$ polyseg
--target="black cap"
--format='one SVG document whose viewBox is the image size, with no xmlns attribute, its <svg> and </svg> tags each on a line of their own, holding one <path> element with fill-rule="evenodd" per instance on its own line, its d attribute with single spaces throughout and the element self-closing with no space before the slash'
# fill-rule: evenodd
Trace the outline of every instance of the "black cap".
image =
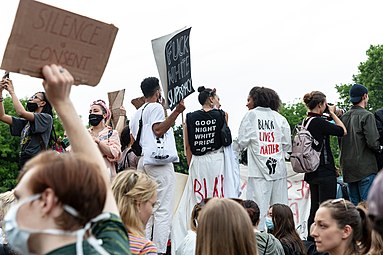
<svg viewBox="0 0 383 255">
<path fill-rule="evenodd" d="M 368 89 L 364 86 L 359 84 L 354 84 L 351 88 L 349 92 L 350 96 L 350 102 L 355 103 L 361 102 L 363 95 L 368 93 Z"/>
</svg>

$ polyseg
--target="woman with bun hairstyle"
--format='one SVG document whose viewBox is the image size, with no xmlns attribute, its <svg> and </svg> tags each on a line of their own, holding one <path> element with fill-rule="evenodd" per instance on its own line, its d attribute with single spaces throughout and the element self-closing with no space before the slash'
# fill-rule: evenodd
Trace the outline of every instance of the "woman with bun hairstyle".
<svg viewBox="0 0 383 255">
<path fill-rule="evenodd" d="M 188 229 L 190 225 L 190 216 L 194 205 L 201 202 L 204 198 L 211 197 L 224 197 L 224 158 L 223 147 L 221 141 L 221 130 L 226 119 L 226 114 L 221 110 L 216 109 L 220 106 L 218 96 L 215 89 L 206 88 L 202 86 L 198 88 L 198 99 L 202 109 L 186 114 L 185 141 L 187 160 L 189 167 L 189 175 L 181 200 L 179 207 L 173 220 L 172 237 L 172 249 L 177 247 L 187 234 Z"/>
<path fill-rule="evenodd" d="M 371 244 L 371 223 L 364 209 L 355 207 L 352 203 L 342 198 L 340 199 L 328 200 L 322 203 L 316 213 L 314 223 L 311 232 L 311 236 L 314 238 L 316 246 L 318 252 L 326 252 L 332 255 L 352 255 L 365 254 L 369 251 Z"/>
<path fill-rule="evenodd" d="M 307 125 L 308 130 L 316 141 L 318 143 L 312 145 L 315 150 L 321 151 L 320 158 L 320 163 L 318 169 L 311 173 L 306 173 L 304 180 L 310 185 L 311 203 L 310 214 L 308 220 L 308 229 L 314 221 L 315 214 L 321 203 L 327 200 L 336 198 L 337 180 L 336 181 L 337 174 L 333 156 L 330 145 L 330 135 L 341 137 L 347 134 L 347 131 L 343 123 L 335 113 L 336 108 L 335 105 L 328 105 L 325 94 L 319 91 L 313 91 L 304 95 L 303 100 L 308 110 L 307 118 L 305 118 L 302 124 L 306 126 Z M 330 122 L 323 114 L 327 110 L 333 121 Z M 313 240 L 309 235 L 308 240 Z"/>
</svg>

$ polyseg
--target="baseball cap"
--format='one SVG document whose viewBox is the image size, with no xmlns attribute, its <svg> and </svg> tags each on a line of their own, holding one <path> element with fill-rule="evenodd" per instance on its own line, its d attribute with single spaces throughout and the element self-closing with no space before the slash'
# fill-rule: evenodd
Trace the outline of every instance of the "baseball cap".
<svg viewBox="0 0 383 255">
<path fill-rule="evenodd" d="M 350 102 L 355 103 L 357 103 L 361 101 L 363 95 L 368 93 L 368 89 L 364 86 L 359 84 L 354 84 L 351 88 L 349 92 L 350 98 Z"/>
</svg>

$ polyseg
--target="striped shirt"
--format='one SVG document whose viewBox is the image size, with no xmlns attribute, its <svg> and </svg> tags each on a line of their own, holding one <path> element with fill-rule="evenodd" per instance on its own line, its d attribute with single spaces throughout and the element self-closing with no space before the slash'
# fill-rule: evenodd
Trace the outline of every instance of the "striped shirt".
<svg viewBox="0 0 383 255">
<path fill-rule="evenodd" d="M 133 255 L 145 255 L 143 254 L 157 255 L 157 249 L 152 241 L 149 240 L 143 237 L 138 236 L 128 232 L 129 238 L 130 249 Z"/>
</svg>

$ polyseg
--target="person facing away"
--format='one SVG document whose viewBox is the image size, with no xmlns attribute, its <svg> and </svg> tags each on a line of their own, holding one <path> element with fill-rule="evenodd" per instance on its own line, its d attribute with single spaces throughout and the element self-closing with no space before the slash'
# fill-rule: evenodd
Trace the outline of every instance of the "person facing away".
<svg viewBox="0 0 383 255">
<path fill-rule="evenodd" d="M 197 203 L 193 208 L 191 215 L 190 224 L 190 230 L 187 231 L 187 234 L 178 246 L 175 252 L 176 255 L 195 255 L 196 247 L 196 234 L 198 226 L 199 215 L 205 203 L 202 201 L 201 203 Z"/>
<path fill-rule="evenodd" d="M 112 183 L 112 190 L 122 219 L 128 231 L 130 248 L 132 254 L 139 255 L 149 254 L 152 255 L 157 255 L 157 249 L 151 241 L 145 238 L 145 227 L 150 217 L 157 202 L 157 183 L 146 174 L 132 170 L 126 170 L 117 174 Z"/>
<path fill-rule="evenodd" d="M 365 254 L 369 251 L 371 244 L 371 223 L 367 215 L 363 209 L 355 207 L 350 201 L 341 198 L 339 199 L 327 200 L 320 205 L 320 207 L 316 213 L 314 223 L 311 232 L 311 234 L 315 241 L 316 247 L 318 252 L 327 252 L 331 255 L 352 255 Z"/>
<path fill-rule="evenodd" d="M 185 144 L 187 160 L 189 167 L 189 175 L 178 207 L 173 219 L 172 235 L 171 237 L 173 250 L 179 249 L 179 245 L 188 233 L 190 217 L 189 217 L 195 204 L 199 203 L 204 199 L 210 197 L 222 197 L 226 196 L 224 182 L 226 178 L 224 174 L 224 151 L 221 140 L 221 132 L 225 119 L 225 113 L 217 108 L 220 104 L 216 89 L 205 88 L 203 85 L 198 88 L 198 100 L 202 109 L 186 114 L 185 137 Z M 203 190 L 200 183 L 204 179 Z"/>
<path fill-rule="evenodd" d="M 258 254 L 256 240 L 250 219 L 242 205 L 237 202 L 227 198 L 212 198 L 203 208 L 199 217 L 198 223 L 197 234 L 196 255 L 219 255 L 223 254 L 228 255 L 234 255 L 238 254 L 245 255 L 254 255 Z"/>
<path fill-rule="evenodd" d="M 104 101 L 100 99 L 93 102 L 90 107 L 89 114 L 89 123 L 90 127 L 88 130 L 100 150 L 100 151 L 103 156 L 108 169 L 108 172 L 112 180 L 116 174 L 116 162 L 120 159 L 121 155 L 121 149 L 120 140 L 118 132 L 106 124 L 109 119 L 110 119 L 111 113 L 109 109 Z"/>
<path fill-rule="evenodd" d="M 354 84 L 350 90 L 350 100 L 353 105 L 350 110 L 343 115 L 341 119 L 348 131 L 347 135 L 341 138 L 340 157 L 340 165 L 342 170 L 344 182 L 348 183 L 350 201 L 355 205 L 362 201 L 366 201 L 370 187 L 378 171 L 378 168 L 375 153 L 380 151 L 379 134 L 376 125 L 374 115 L 366 109 L 369 97 L 367 88 L 359 84 Z"/>
<path fill-rule="evenodd" d="M 12 81 L 8 78 L 3 78 L 0 85 L 0 120 L 10 126 L 11 135 L 20 137 L 19 169 L 21 169 L 27 161 L 48 147 L 53 125 L 53 117 L 52 107 L 49 101 L 48 101 L 44 92 L 38 92 L 29 98 L 25 109 L 17 97 L 14 88 Z M 15 117 L 5 114 L 2 94 L 4 89 L 8 91 L 12 99 L 13 105 L 17 114 L 20 117 Z"/>
<path fill-rule="evenodd" d="M 311 173 L 306 173 L 304 179 L 310 186 L 310 195 L 311 203 L 310 212 L 308 220 L 308 226 L 311 226 L 314 220 L 315 214 L 321 202 L 330 199 L 336 198 L 337 186 L 337 174 L 334 160 L 330 144 L 330 135 L 341 137 L 347 134 L 346 128 L 335 112 L 335 105 L 332 106 L 327 104 L 326 95 L 319 91 L 313 91 L 304 95 L 303 100 L 308 110 L 308 117 L 303 121 L 302 125 L 306 126 L 309 121 L 309 124 L 307 128 L 310 133 L 317 142 L 312 145 L 315 150 L 321 152 L 320 157 L 320 163 L 317 169 Z M 323 112 L 329 112 L 330 116 L 333 121 L 329 121 L 323 117 Z M 310 234 L 307 238 L 312 241 Z"/>
<path fill-rule="evenodd" d="M 273 89 L 262 87 L 253 87 L 249 93 L 247 104 L 249 110 L 243 118 L 239 129 L 238 138 L 238 145 L 240 149 L 247 148 L 248 164 L 248 186 L 246 195 L 247 199 L 255 201 L 260 209 L 260 217 L 259 230 L 265 230 L 265 218 L 270 204 L 281 203 L 288 204 L 287 189 L 287 169 L 285 163 L 285 159 L 291 151 L 291 134 L 290 127 L 286 119 L 278 112 L 281 102 L 277 93 Z"/>
<path fill-rule="evenodd" d="M 284 204 L 273 204 L 272 207 L 272 219 L 274 227 L 272 233 L 281 243 L 283 248 L 286 255 L 306 255 L 307 253 L 306 249 L 296 230 L 292 211 L 291 211 L 290 207 Z"/>
<path fill-rule="evenodd" d="M 71 142 L 72 149 L 71 153 L 59 153 L 52 151 L 44 151 L 27 162 L 20 173 L 14 192 L 17 201 L 8 211 L 4 219 L 5 232 L 11 246 L 20 254 L 46 254 L 50 255 L 63 254 L 130 254 L 128 235 L 119 215 L 118 209 L 110 187 L 110 180 L 104 160 L 99 150 L 83 124 L 70 99 L 70 91 L 75 79 L 68 71 L 59 66 L 53 64 L 44 66 L 42 72 L 45 80 L 43 84 L 47 97 L 55 108 Z"/>
<path fill-rule="evenodd" d="M 258 253 L 262 255 L 285 255 L 283 248 L 279 240 L 269 233 L 265 232 L 261 232 L 257 229 L 259 223 L 260 213 L 258 205 L 254 201 L 250 200 L 246 200 L 242 203 L 249 216 L 251 220 L 254 230 L 258 249 Z"/>
<path fill-rule="evenodd" d="M 153 215 L 153 220 L 149 220 L 147 226 L 146 235 L 148 239 L 153 240 L 160 254 L 166 253 L 169 234 L 172 220 L 173 204 L 175 189 L 175 176 L 173 164 L 169 163 L 162 165 L 144 165 L 143 162 L 144 155 L 142 155 L 138 163 L 137 170 L 143 171 L 158 182 L 157 197 L 159 206 Z M 142 129 L 140 143 L 141 147 L 145 151 L 147 145 L 141 142 L 147 136 L 154 136 L 158 138 L 163 136 L 174 124 L 177 117 L 186 109 L 182 100 L 166 119 L 164 109 L 160 102 L 161 98 L 161 90 L 159 80 L 154 77 L 148 77 L 143 80 L 141 84 L 141 89 L 145 98 L 145 104 L 140 107 L 133 116 L 129 124 L 133 139 L 137 138 L 139 127 L 139 122 L 142 113 L 142 120 L 143 126 L 147 125 L 150 129 Z M 174 135 L 172 131 L 170 135 Z"/>
</svg>

